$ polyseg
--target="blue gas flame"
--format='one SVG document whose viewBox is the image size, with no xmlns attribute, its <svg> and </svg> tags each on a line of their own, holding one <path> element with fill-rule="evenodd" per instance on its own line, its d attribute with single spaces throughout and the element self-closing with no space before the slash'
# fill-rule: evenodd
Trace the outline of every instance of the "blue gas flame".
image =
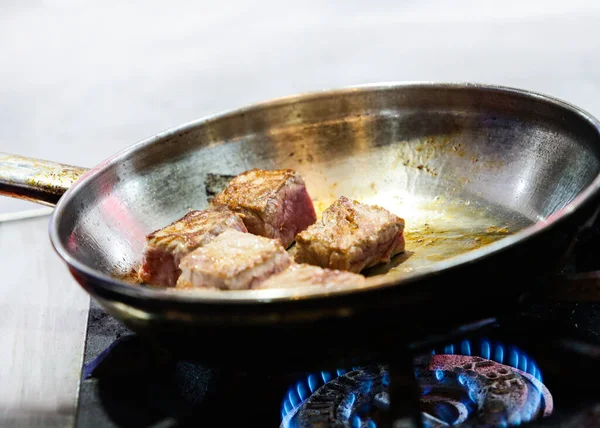
<svg viewBox="0 0 600 428">
<path fill-rule="evenodd" d="M 441 370 L 435 370 L 435 376 L 438 381 L 442 381 L 444 378 L 444 372 Z"/>
<path fill-rule="evenodd" d="M 511 348 L 508 353 L 508 357 L 507 364 L 508 365 L 512 367 L 517 368 L 519 367 L 519 354 L 516 349 L 512 348 Z"/>
<path fill-rule="evenodd" d="M 527 372 L 528 366 L 528 360 L 526 355 L 522 354 L 519 359 L 519 366 L 518 368 L 522 371 Z"/>
<path fill-rule="evenodd" d="M 494 351 L 493 360 L 499 363 L 503 364 L 504 362 L 504 348 L 501 344 L 497 344 Z"/>
<path fill-rule="evenodd" d="M 339 368 L 332 372 L 326 371 L 322 371 L 317 374 L 309 374 L 303 379 L 299 380 L 296 384 L 289 388 L 285 395 L 281 408 L 281 418 L 285 421 L 287 416 L 286 428 L 289 426 L 291 414 L 313 393 L 323 385 L 331 380 L 348 372 L 348 369 Z M 345 406 L 350 413 L 358 397 L 354 393 L 350 393 L 346 399 Z M 367 380 L 361 384 L 360 389 L 361 393 L 368 394 L 374 385 L 372 380 Z M 359 415 L 354 415 L 350 421 L 351 426 L 362 426 L 363 422 Z M 389 385 L 389 374 L 383 372 L 382 383 L 385 387 Z M 365 425 L 369 428 L 376 428 L 375 422 L 371 420 L 367 420 Z M 353 367 L 352 370 L 359 369 L 359 367 Z M 349 419 L 351 415 L 349 412 L 347 416 Z"/>
<path fill-rule="evenodd" d="M 331 375 L 327 372 L 321 372 L 319 375 L 315 374 L 309 374 L 306 378 L 299 381 L 296 384 L 289 388 L 285 395 L 281 409 L 281 417 L 283 419 L 296 408 L 324 383 L 325 383 L 325 379 L 331 379 Z"/>
<path fill-rule="evenodd" d="M 444 354 L 477 356 L 495 361 L 499 363 L 518 369 L 531 375 L 542 383 L 542 376 L 540 370 L 532 359 L 523 351 L 513 346 L 506 346 L 499 342 L 493 342 L 486 339 L 478 341 L 463 340 L 457 347 L 453 344 L 448 344 L 440 349 L 432 349 L 431 355 Z M 454 352 L 456 348 L 459 352 Z"/>
<path fill-rule="evenodd" d="M 529 374 L 541 382 L 542 378 L 541 372 L 533 360 L 523 351 L 514 346 L 507 346 L 500 342 L 495 342 L 485 339 L 478 341 L 474 341 L 464 340 L 457 344 L 447 344 L 440 348 L 431 350 L 431 355 L 443 354 L 477 356 L 497 362 L 520 370 Z M 512 415 L 510 421 L 505 421 L 498 426 L 518 426 L 523 423 L 530 422 L 535 415 L 535 409 L 537 409 L 542 396 L 538 395 L 533 398 L 539 401 L 527 407 L 526 413 Z M 478 394 L 476 390 L 476 384 L 471 382 L 467 376 L 463 374 L 459 374 L 457 378 L 458 382 L 467 388 L 468 399 L 463 403 L 470 409 L 474 409 L 478 398 Z M 445 375 L 441 370 L 434 370 L 434 377 L 440 382 L 444 381 Z M 425 394 L 429 391 L 421 391 Z"/>
<path fill-rule="evenodd" d="M 291 389 L 288 393 L 288 399 L 292 407 L 296 407 L 302 400 L 301 399 L 297 394 L 297 392 L 295 389 Z"/>
<path fill-rule="evenodd" d="M 298 382 L 297 387 L 297 392 L 300 399 L 300 401 L 304 401 L 309 395 L 309 391 L 310 389 L 306 383 L 302 382 Z"/>
<path fill-rule="evenodd" d="M 385 386 L 389 386 L 390 382 L 389 374 L 387 373 L 386 372 L 383 376 L 382 380 L 382 384 Z"/>
<path fill-rule="evenodd" d="M 324 384 L 330 381 L 333 377 L 333 375 L 332 374 L 328 372 L 323 371 L 321 372 L 321 376 Z"/>
<path fill-rule="evenodd" d="M 477 356 L 516 368 L 531 375 L 542 382 L 541 373 L 534 361 L 523 351 L 513 346 L 508 347 L 500 343 L 485 339 L 477 341 L 464 340 L 456 344 L 450 343 L 441 348 L 432 350 L 431 355 L 443 354 Z M 283 419 L 298 408 L 306 399 L 320 387 L 331 380 L 348 372 L 346 368 L 339 368 L 334 371 L 322 371 L 318 373 L 308 374 L 305 378 L 300 380 L 287 391 L 281 407 L 281 415 Z M 461 374 L 457 377 L 459 383 L 467 387 L 470 400 L 475 403 L 477 399 L 477 393 L 469 388 L 467 377 Z M 521 422 L 529 422 L 534 415 L 519 415 L 510 425 L 517 425 Z M 367 381 L 361 387 L 361 393 L 369 393 L 373 385 L 373 381 Z M 435 370 L 434 375 L 439 382 L 443 382 L 446 374 L 441 370 Z M 350 426 L 360 426 L 364 423 L 359 416 L 353 416 Z M 383 386 L 389 386 L 390 381 L 389 374 L 384 372 L 382 380 Z M 352 394 L 348 398 L 348 404 L 350 408 L 356 399 L 356 395 Z M 365 425 L 369 428 L 376 428 L 376 423 L 370 420 Z M 360 367 L 352 367 L 353 371 Z M 421 392 L 427 395 L 427 390 Z"/>
<path fill-rule="evenodd" d="M 480 356 L 485 359 L 488 359 L 488 361 L 491 357 L 491 347 L 489 342 L 487 341 L 482 341 L 481 348 Z"/>
<path fill-rule="evenodd" d="M 316 374 L 309 374 L 303 379 L 299 380 L 296 384 L 289 388 L 285 395 L 281 408 L 281 415 L 282 419 L 299 407 L 304 401 L 322 385 L 341 375 L 345 374 L 348 370 L 343 368 L 339 368 L 332 372 L 328 371 L 322 371 Z M 364 392 L 369 392 L 372 387 L 372 382 L 366 382 L 362 387 Z M 354 400 L 357 399 L 353 394 L 347 399 Z M 354 403 L 349 402 L 350 406 Z M 389 377 L 388 382 L 389 385 Z"/>
<path fill-rule="evenodd" d="M 465 340 L 461 342 L 460 349 L 460 354 L 463 355 L 467 356 L 471 356 L 471 346 L 469 341 L 467 340 Z"/>
<path fill-rule="evenodd" d="M 307 378 L 307 383 L 309 387 L 310 392 L 313 393 L 318 388 L 319 384 L 319 382 L 317 376 L 313 374 L 310 374 Z"/>
</svg>

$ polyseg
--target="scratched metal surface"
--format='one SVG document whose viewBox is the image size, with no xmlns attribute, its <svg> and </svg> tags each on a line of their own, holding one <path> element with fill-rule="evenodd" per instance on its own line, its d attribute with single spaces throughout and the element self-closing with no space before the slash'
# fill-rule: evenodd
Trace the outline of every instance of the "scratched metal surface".
<svg viewBox="0 0 600 428">
<path fill-rule="evenodd" d="M 443 269 L 443 263 L 471 249 L 478 249 L 535 222 L 542 224 L 593 183 L 600 170 L 600 146 L 597 128 L 582 116 L 556 103 L 530 94 L 483 86 L 419 84 L 370 86 L 284 99 L 237 111 L 170 131 L 122 153 L 117 161 L 111 160 L 80 183 L 59 205 L 52 228 L 53 238 L 59 252 L 71 261 L 109 276 L 126 277 L 139 266 L 147 234 L 184 215 L 190 209 L 203 209 L 208 205 L 204 182 L 209 174 L 235 175 L 252 168 L 294 168 L 305 178 L 307 189 L 321 211 L 342 195 L 365 203 L 378 204 L 406 219 L 409 258 L 383 275 L 370 275 L 365 286 L 380 286 L 394 283 L 404 276 Z M 265 290 L 245 290 L 225 293 L 218 298 L 258 300 Z M 293 299 L 305 295 L 294 289 Z"/>
</svg>

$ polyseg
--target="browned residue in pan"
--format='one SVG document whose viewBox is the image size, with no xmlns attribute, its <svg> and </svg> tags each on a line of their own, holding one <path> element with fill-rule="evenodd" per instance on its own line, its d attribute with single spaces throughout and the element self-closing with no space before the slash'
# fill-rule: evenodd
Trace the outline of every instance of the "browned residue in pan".
<svg viewBox="0 0 600 428">
<path fill-rule="evenodd" d="M 491 158 L 487 155 L 484 160 L 478 153 L 474 153 L 465 148 L 458 140 L 460 130 L 456 132 L 449 134 L 424 138 L 416 140 L 410 140 L 396 146 L 395 154 L 396 158 L 392 168 L 395 169 L 401 165 L 405 167 L 415 168 L 436 177 L 438 173 L 437 163 L 439 165 L 440 160 L 449 155 L 460 157 L 471 163 L 478 169 L 496 169 L 504 166 L 504 160 Z"/>
<path fill-rule="evenodd" d="M 139 266 L 134 266 L 128 271 L 126 273 L 117 275 L 119 279 L 123 281 L 128 283 L 137 285 L 143 283 L 140 279 L 138 274 Z"/>
<path fill-rule="evenodd" d="M 406 246 L 406 252 L 393 258 L 389 264 L 373 267 L 363 272 L 366 276 L 381 275 L 391 271 L 403 273 L 409 275 L 425 268 L 431 267 L 435 263 L 474 250 L 478 249 L 504 238 L 524 227 L 526 223 L 512 222 L 499 223 L 478 210 L 470 207 L 449 206 L 442 202 L 427 204 L 424 216 L 428 216 L 438 204 L 442 211 L 437 219 L 420 221 L 418 216 L 407 221 L 405 232 Z M 136 268 L 123 275 L 117 275 L 123 280 L 132 284 L 140 284 Z M 332 201 L 314 202 L 319 211 L 329 206 Z M 402 216 L 402 209 L 393 210 Z M 290 251 L 295 251 L 293 246 Z"/>
</svg>

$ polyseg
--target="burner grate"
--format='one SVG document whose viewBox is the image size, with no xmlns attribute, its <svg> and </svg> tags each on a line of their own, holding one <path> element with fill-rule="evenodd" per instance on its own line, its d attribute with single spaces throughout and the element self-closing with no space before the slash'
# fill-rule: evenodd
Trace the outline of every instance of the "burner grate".
<svg viewBox="0 0 600 428">
<path fill-rule="evenodd" d="M 422 420 L 427 427 L 464 426 L 515 426 L 549 415 L 553 408 L 552 396 L 541 381 L 541 373 L 534 361 L 514 346 L 507 346 L 487 340 L 475 341 L 465 340 L 457 344 L 448 344 L 441 349 L 415 359 L 414 367 L 421 394 L 420 400 Z M 282 427 L 297 427 L 320 426 L 372 428 L 385 424 L 390 404 L 389 388 L 390 378 L 387 365 L 372 365 L 365 367 L 355 367 L 349 371 L 339 369 L 334 372 L 322 372 L 308 375 L 290 388 L 284 398 L 281 411 Z"/>
</svg>

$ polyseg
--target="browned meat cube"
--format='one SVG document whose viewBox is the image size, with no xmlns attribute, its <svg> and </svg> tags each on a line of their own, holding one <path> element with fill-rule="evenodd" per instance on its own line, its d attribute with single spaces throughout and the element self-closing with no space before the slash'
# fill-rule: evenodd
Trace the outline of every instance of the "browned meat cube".
<svg viewBox="0 0 600 428">
<path fill-rule="evenodd" d="M 200 287 L 233 290 L 248 289 L 257 285 L 268 277 L 285 269 L 291 264 L 291 259 L 279 241 L 233 230 L 227 230 L 209 243 L 195 250 L 182 259 L 180 263 L 181 274 L 177 283 L 178 288 Z"/>
<path fill-rule="evenodd" d="M 248 232 L 239 215 L 225 209 L 218 210 L 198 211 L 191 211 L 183 217 L 167 226 L 152 233 L 147 236 L 142 266 L 139 272 L 140 279 L 147 284 L 163 286 L 174 286 L 180 274 L 179 265 L 181 259 L 195 249 L 209 242 L 226 230 L 233 229 L 242 232 Z"/>
<path fill-rule="evenodd" d="M 358 272 L 367 267 L 389 262 L 392 256 L 404 251 L 404 220 L 381 207 L 362 204 L 342 196 L 324 212 L 321 220 L 296 236 L 296 247 L 295 260 L 299 263 L 307 263 L 327 268 Z"/>
<path fill-rule="evenodd" d="M 257 288 L 286 288 L 308 286 L 312 286 L 331 287 L 349 285 L 362 285 L 366 279 L 361 275 L 345 271 L 326 269 L 320 267 L 307 264 L 293 264 L 281 273 L 273 275 L 268 279 L 260 284 Z"/>
<path fill-rule="evenodd" d="M 270 171 L 254 169 L 236 176 L 225 190 L 214 198 L 211 203 L 215 206 L 226 206 L 231 210 L 242 214 L 244 223 L 250 233 L 279 240 L 286 249 L 292 243 L 296 234 L 305 229 L 316 221 L 316 214 L 312 201 L 309 196 L 303 179 L 298 173 L 290 169 Z"/>
</svg>

